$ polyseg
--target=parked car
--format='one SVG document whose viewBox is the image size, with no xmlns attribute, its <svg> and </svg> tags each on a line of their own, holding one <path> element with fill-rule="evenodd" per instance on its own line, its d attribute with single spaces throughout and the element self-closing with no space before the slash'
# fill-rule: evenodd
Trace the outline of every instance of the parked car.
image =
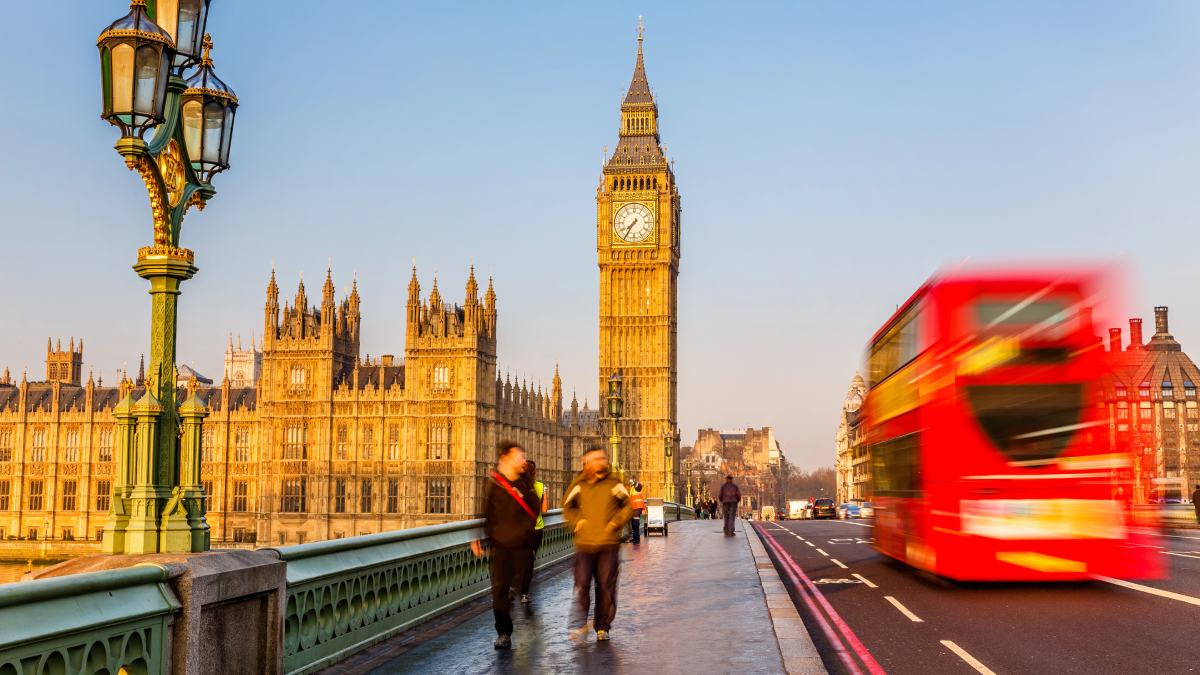
<svg viewBox="0 0 1200 675">
<path fill-rule="evenodd" d="M 851 503 L 843 503 L 838 508 L 838 517 L 841 519 L 860 518 L 860 508 L 857 504 Z"/>
<path fill-rule="evenodd" d="M 825 518 L 832 519 L 836 519 L 838 515 L 836 506 L 833 499 L 829 498 L 820 498 L 814 501 L 813 510 L 813 519 L 820 519 Z"/>
<path fill-rule="evenodd" d="M 859 505 L 860 518 L 875 518 L 875 510 L 872 502 L 864 502 Z"/>
</svg>

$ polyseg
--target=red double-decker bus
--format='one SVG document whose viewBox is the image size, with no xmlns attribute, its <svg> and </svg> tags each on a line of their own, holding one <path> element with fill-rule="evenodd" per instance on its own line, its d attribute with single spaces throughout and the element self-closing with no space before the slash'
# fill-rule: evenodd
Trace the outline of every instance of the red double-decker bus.
<svg viewBox="0 0 1200 675">
<path fill-rule="evenodd" d="M 863 439 L 871 455 L 875 510 L 875 548 L 888 556 L 940 576 L 960 580 L 1066 580 L 1092 577 L 1151 578 L 1162 576 L 1152 523 L 1137 523 L 1128 496 L 1129 452 L 1113 447 L 1099 390 L 1107 356 L 1091 325 L 1092 310 L 1103 290 L 1099 271 L 1048 272 L 1019 271 L 948 275 L 932 278 L 905 302 L 872 339 L 867 351 L 868 393 L 864 406 Z"/>
</svg>

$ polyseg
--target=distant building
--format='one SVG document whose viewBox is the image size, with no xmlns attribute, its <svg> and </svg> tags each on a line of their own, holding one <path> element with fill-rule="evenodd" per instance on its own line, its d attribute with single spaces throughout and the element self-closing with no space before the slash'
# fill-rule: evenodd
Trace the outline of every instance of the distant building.
<svg viewBox="0 0 1200 675">
<path fill-rule="evenodd" d="M 224 379 L 229 380 L 232 386 L 236 388 L 252 388 L 256 386 L 262 371 L 263 353 L 256 345 L 252 335 L 249 349 L 243 349 L 239 335 L 235 349 L 233 336 L 230 334 L 224 358 Z"/>
<path fill-rule="evenodd" d="M 1122 348 L 1121 328 L 1109 328 L 1108 349 L 1115 366 L 1111 375 L 1105 379 L 1104 396 L 1110 419 L 1110 438 L 1117 448 L 1130 448 L 1136 457 L 1131 476 L 1136 485 L 1134 497 L 1137 501 L 1190 495 L 1192 487 L 1200 483 L 1200 410 L 1198 406 L 1197 387 L 1200 383 L 1200 371 L 1169 331 L 1167 306 L 1155 307 L 1155 332 L 1148 342 L 1143 342 L 1141 318 L 1129 320 L 1130 338 L 1128 345 Z"/>
<path fill-rule="evenodd" d="M 486 475 L 495 462 L 495 444 L 502 439 L 520 443 L 537 463 L 551 503 L 559 503 L 566 484 L 577 471 L 584 446 L 600 442 L 597 413 L 573 401 L 565 408 L 557 369 L 547 390 L 509 379 L 496 372 L 496 294 L 490 284 L 482 296 L 472 270 L 462 306 L 444 302 L 436 283 L 425 300 L 414 272 L 409 285 L 405 357 L 362 357 L 359 352 L 360 300 L 356 286 L 338 303 L 327 275 L 319 305 L 310 305 L 302 282 L 292 303 L 280 303 L 274 274 L 268 284 L 261 350 L 227 350 L 227 376 L 219 386 L 200 389 L 210 411 L 203 428 L 201 474 L 213 540 L 289 544 L 465 519 L 478 515 Z M 97 540 L 108 515 L 114 471 L 115 421 L 111 412 L 121 396 L 119 388 L 78 382 L 83 349 L 72 341 L 66 350 L 47 347 L 47 381 L 13 383 L 7 372 L 0 379 L 0 538 Z M 244 368 L 241 387 L 232 381 L 239 363 Z M 142 386 L 127 380 L 137 399 Z"/>
<path fill-rule="evenodd" d="M 700 429 L 688 455 L 693 469 L 697 474 L 701 497 L 715 497 L 725 475 L 733 475 L 743 496 L 742 509 L 745 513 L 755 512 L 763 506 L 776 504 L 782 497 L 779 491 L 780 474 L 784 460 L 780 445 L 774 436 L 772 427 L 729 430 Z"/>
<path fill-rule="evenodd" d="M 866 500 L 870 498 L 870 483 L 871 475 L 870 456 L 860 439 L 861 407 L 868 391 L 862 376 L 856 373 L 844 399 L 836 437 L 836 498 L 838 504 L 856 500 Z"/>
</svg>

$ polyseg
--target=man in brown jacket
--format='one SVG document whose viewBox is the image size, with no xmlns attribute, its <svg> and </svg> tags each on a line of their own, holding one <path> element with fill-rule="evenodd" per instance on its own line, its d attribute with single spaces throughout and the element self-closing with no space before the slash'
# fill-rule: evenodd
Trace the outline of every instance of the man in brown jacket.
<svg viewBox="0 0 1200 675">
<path fill-rule="evenodd" d="M 569 621 L 569 631 L 572 638 L 578 640 L 586 639 L 588 613 L 591 602 L 591 588 L 594 582 L 596 595 L 594 622 L 597 641 L 607 641 L 616 610 L 619 573 L 619 548 L 621 531 L 633 514 L 629 492 L 622 482 L 610 472 L 608 455 L 601 446 L 588 449 L 583 456 L 583 470 L 568 487 L 563 504 L 563 516 L 574 532 L 575 556 L 574 560 L 575 602 Z"/>
</svg>

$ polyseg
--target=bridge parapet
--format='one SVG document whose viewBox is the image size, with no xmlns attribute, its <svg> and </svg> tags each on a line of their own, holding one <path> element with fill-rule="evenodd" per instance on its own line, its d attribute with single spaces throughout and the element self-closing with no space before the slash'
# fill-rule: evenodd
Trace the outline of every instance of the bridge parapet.
<svg viewBox="0 0 1200 675">
<path fill-rule="evenodd" d="M 0 673 L 22 674 L 76 672 L 121 672 L 166 673 L 170 671 L 171 628 L 173 617 L 182 607 L 167 584 L 173 574 L 163 566 L 144 564 L 131 567 L 0 586 Z"/>
<path fill-rule="evenodd" d="M 287 602 L 284 617 L 284 670 L 289 673 L 305 673 L 321 669 L 368 646 L 490 592 L 488 558 L 475 558 L 470 549 L 470 542 L 483 537 L 483 521 L 479 519 L 272 549 L 287 563 Z M 545 534 L 536 562 L 538 569 L 561 560 L 572 553 L 572 541 L 559 509 L 545 514 Z"/>
</svg>

